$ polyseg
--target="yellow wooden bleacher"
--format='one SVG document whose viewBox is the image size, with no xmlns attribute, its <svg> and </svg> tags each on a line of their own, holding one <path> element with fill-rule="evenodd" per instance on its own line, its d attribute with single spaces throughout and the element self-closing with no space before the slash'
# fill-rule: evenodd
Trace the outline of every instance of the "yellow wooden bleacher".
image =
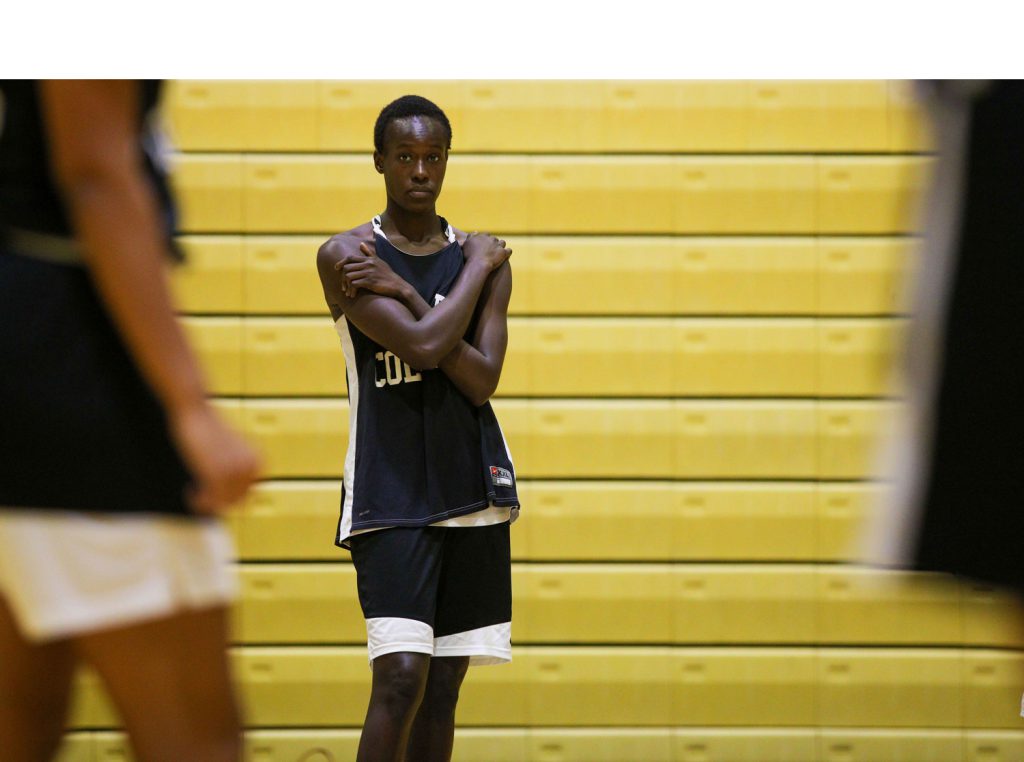
<svg viewBox="0 0 1024 762">
<path fill-rule="evenodd" d="M 406 93 L 420 94 L 439 102 L 457 128 L 452 147 L 460 151 L 507 153 L 731 152 L 864 153 L 918 152 L 927 148 L 927 138 L 906 83 L 876 81 L 848 82 L 656 81 L 505 81 L 403 82 L 364 81 L 353 82 L 176 82 L 169 95 L 177 144 L 187 152 L 219 151 L 363 152 L 372 144 L 372 125 L 383 104 Z"/>
<path fill-rule="evenodd" d="M 914 203 L 924 179 L 927 159 L 920 157 L 723 157 L 701 158 L 666 156 L 533 157 L 524 155 L 452 156 L 443 194 L 445 215 L 457 228 L 467 224 L 503 234 L 621 234 L 688 235 L 901 234 L 911 229 Z M 175 181 L 183 196 L 183 231 L 189 233 L 332 233 L 354 226 L 384 208 L 384 189 L 368 155 L 357 156 L 204 154 L 179 158 Z"/>
<path fill-rule="evenodd" d="M 590 728 L 466 729 L 456 731 L 459 759 L 469 762 L 615 762 L 638 758 L 649 762 L 902 762 L 961 759 L 970 762 L 1014 762 L 1024 750 L 1024 742 L 1014 732 L 913 729 L 863 730 L 859 729 L 765 728 L 742 729 L 728 728 Z M 310 762 L 333 762 L 353 758 L 358 744 L 358 730 L 255 730 L 246 735 L 247 758 L 257 761 L 306 759 Z M 128 759 L 127 742 L 117 733 L 75 733 L 58 762 L 86 762 Z"/>
<path fill-rule="evenodd" d="M 512 315 L 662 316 L 689 315 L 716 316 L 866 316 L 898 313 L 907 307 L 901 285 L 911 257 L 913 239 L 886 237 L 748 237 L 571 237 L 517 236 L 512 239 L 515 282 L 510 309 Z M 312 263 L 323 236 L 191 235 L 181 237 L 190 263 L 176 275 L 177 295 L 183 309 L 190 313 L 245 315 L 324 315 L 322 288 Z"/>
<path fill-rule="evenodd" d="M 512 317 L 509 321 L 509 346 L 497 397 L 653 397 L 672 396 L 761 397 L 853 397 L 885 395 L 902 324 L 892 319 L 740 318 L 658 318 L 612 317 L 566 318 Z M 336 335 L 325 329 L 325 317 L 244 317 L 194 317 L 185 319 L 195 346 L 202 358 L 214 393 L 228 396 L 345 396 L 345 371 Z"/>
<path fill-rule="evenodd" d="M 514 249 L 509 353 L 494 404 L 516 463 L 524 512 L 513 529 L 514 659 L 510 666 L 472 670 L 463 689 L 454 758 L 463 762 L 1006 762 L 1024 756 L 1020 703 L 1024 666 L 1016 648 L 1024 629 L 1005 594 L 978 584 L 855 566 L 863 525 L 878 507 L 876 439 L 897 405 L 889 379 L 907 319 L 906 275 L 916 264 L 915 210 L 930 167 L 929 141 L 906 82 L 201 82 L 175 82 L 168 99 L 188 263 L 174 275 L 174 291 L 220 407 L 266 453 L 268 476 L 233 520 L 242 595 L 233 613 L 233 657 L 246 710 L 247 762 L 340 761 L 354 758 L 370 682 L 352 567 L 333 543 L 349 422 L 343 360 L 315 270 L 316 249 L 330 235 L 363 222 L 384 207 L 383 185 L 370 164 L 373 120 L 386 101 L 410 91 L 436 99 L 454 124 L 453 152 L 439 210 L 458 227 L 502 234 Z M 86 673 L 61 762 L 96 762 L 131 758 L 116 717 L 91 674 Z"/>
</svg>

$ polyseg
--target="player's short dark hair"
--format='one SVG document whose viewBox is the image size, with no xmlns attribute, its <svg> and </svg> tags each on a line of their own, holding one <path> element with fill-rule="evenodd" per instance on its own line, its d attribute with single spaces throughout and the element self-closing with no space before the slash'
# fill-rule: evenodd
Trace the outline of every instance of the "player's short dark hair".
<svg viewBox="0 0 1024 762">
<path fill-rule="evenodd" d="M 375 150 L 382 153 L 384 149 L 384 138 L 387 127 L 394 120 L 415 116 L 422 116 L 435 119 L 443 126 L 447 136 L 446 148 L 450 150 L 451 146 L 452 131 L 450 123 L 442 109 L 428 99 L 415 95 L 404 95 L 385 106 L 380 113 L 376 121 L 374 129 L 374 142 Z"/>
</svg>

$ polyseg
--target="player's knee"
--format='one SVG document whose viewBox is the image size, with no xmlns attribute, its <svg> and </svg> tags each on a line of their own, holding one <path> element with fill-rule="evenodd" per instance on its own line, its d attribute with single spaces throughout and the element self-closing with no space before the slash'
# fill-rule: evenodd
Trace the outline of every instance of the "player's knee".
<svg viewBox="0 0 1024 762">
<path fill-rule="evenodd" d="M 398 717 L 407 715 L 417 708 L 422 698 L 426 683 L 429 658 L 416 654 L 391 654 L 374 661 L 374 680 L 372 701 L 383 707 L 392 715 Z"/>
<path fill-rule="evenodd" d="M 432 716 L 449 717 L 454 713 L 460 694 L 460 690 L 468 665 L 456 663 L 439 668 L 435 663 L 431 670 L 422 707 L 421 712 Z"/>
<path fill-rule="evenodd" d="M 446 720 L 454 715 L 459 696 L 459 685 L 446 685 L 431 688 L 429 693 L 425 696 L 419 711 L 423 715 L 428 718 Z"/>
</svg>

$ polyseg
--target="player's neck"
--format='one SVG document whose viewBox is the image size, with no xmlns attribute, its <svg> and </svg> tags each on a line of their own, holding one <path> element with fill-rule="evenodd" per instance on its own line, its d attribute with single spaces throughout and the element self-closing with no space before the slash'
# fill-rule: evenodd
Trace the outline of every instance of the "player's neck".
<svg viewBox="0 0 1024 762">
<path fill-rule="evenodd" d="M 386 233 L 388 228 L 392 228 L 411 244 L 425 244 L 435 237 L 440 229 L 440 219 L 435 209 L 425 212 L 410 212 L 389 203 L 385 211 L 381 216 L 382 225 Z"/>
</svg>

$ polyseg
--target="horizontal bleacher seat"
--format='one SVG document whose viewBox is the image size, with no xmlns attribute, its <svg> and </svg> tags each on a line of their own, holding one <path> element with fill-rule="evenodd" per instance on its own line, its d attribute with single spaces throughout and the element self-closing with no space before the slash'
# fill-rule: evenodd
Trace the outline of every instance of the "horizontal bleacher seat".
<svg viewBox="0 0 1024 762">
<path fill-rule="evenodd" d="M 930 161 L 922 157 L 819 158 L 811 157 L 725 157 L 705 158 L 664 156 L 544 157 L 520 155 L 451 157 L 440 208 L 455 226 L 513 234 L 593 234 L 783 235 L 906 234 L 915 228 L 914 205 Z M 189 233 L 330 233 L 365 222 L 384 205 L 384 188 L 368 156 L 188 154 L 177 157 L 174 179 L 182 200 L 182 231 Z"/>
<path fill-rule="evenodd" d="M 512 452 L 519 478 L 590 478 L 857 479 L 872 475 L 876 436 L 892 403 L 873 401 L 547 400 L 499 399 L 493 403 Z M 225 406 L 266 456 L 266 477 L 339 478 L 347 446 L 348 402 L 339 400 L 245 399 L 225 402 Z"/>
<path fill-rule="evenodd" d="M 659 397 L 666 396 L 767 397 L 854 397 L 885 394 L 900 325 L 890 319 L 827 320 L 808 318 L 767 319 L 619 318 L 514 318 L 509 318 L 509 345 L 497 396 L 522 397 Z M 190 317 L 186 321 L 193 344 L 202 359 L 214 394 L 230 396 L 345 396 L 345 367 L 337 333 L 325 318 Z"/>
<path fill-rule="evenodd" d="M 920 762 L 1016 762 L 1024 748 L 1024 733 L 1017 731 L 906 729 L 804 728 L 741 728 L 719 727 L 633 728 L 611 727 L 603 728 L 456 728 L 454 757 L 461 762 L 619 762 L 641 758 L 645 762 Z M 357 728 L 332 729 L 249 730 L 245 735 L 245 762 L 339 762 L 355 757 L 360 732 Z M 133 762 L 126 736 L 116 731 L 82 731 L 70 734 L 57 762 Z"/>
<path fill-rule="evenodd" d="M 850 559 L 855 552 L 857 535 L 882 489 L 879 485 L 864 483 L 830 484 L 754 482 L 737 483 L 625 481 L 526 481 L 518 483 L 525 519 L 516 525 L 512 534 L 514 558 L 521 560 L 577 561 L 626 560 L 663 561 L 829 561 Z M 256 488 L 235 518 L 240 557 L 244 560 L 339 560 L 341 552 L 332 544 L 339 513 L 340 481 L 266 481 Z"/>
<path fill-rule="evenodd" d="M 546 237 L 510 236 L 514 284 L 510 310 L 511 315 L 659 315 L 790 315 L 879 315 L 906 310 L 903 286 L 916 240 L 893 238 L 840 238 Z M 189 260 L 175 272 L 176 293 L 182 310 L 190 313 L 329 316 L 316 270 L 316 251 L 328 236 L 254 236 L 190 235 L 180 238 Z"/>
<path fill-rule="evenodd" d="M 928 760 L 963 760 L 964 737 L 962 732 L 950 730 L 892 730 L 834 729 L 824 728 L 817 733 L 818 752 L 816 759 L 820 762 L 858 762 Z"/>
<path fill-rule="evenodd" d="M 696 726 L 719 725 L 797 727 L 819 724 L 834 727 L 1019 729 L 1021 655 L 978 650 L 910 648 L 669 647 L 522 647 L 518 648 L 511 664 L 498 669 L 478 669 L 464 686 L 459 718 L 463 726 L 518 725 L 545 726 Z M 370 685 L 365 647 L 248 647 L 235 650 L 235 666 L 250 727 L 358 726 L 363 719 Z M 116 727 L 117 720 L 101 691 L 84 692 L 72 717 L 72 727 Z"/>
<path fill-rule="evenodd" d="M 192 151 L 367 151 L 372 149 L 372 127 L 383 105 L 405 93 L 417 93 L 437 101 L 454 124 L 454 151 L 525 152 L 872 152 L 923 150 L 928 145 L 907 82 L 863 81 L 551 81 L 427 81 L 265 82 L 183 81 L 171 85 L 168 101 L 174 140 L 181 149 Z"/>
<path fill-rule="evenodd" d="M 1006 623 L 1016 622 L 1018 639 L 1024 631 L 1021 619 L 993 617 L 1005 611 L 1000 600 L 982 606 L 972 585 L 954 583 L 942 576 L 803 564 L 606 564 L 513 564 L 514 610 L 513 639 L 516 643 L 655 644 L 699 645 L 703 644 L 880 645 L 988 646 L 1021 644 L 1007 641 Z M 350 563 L 330 564 L 242 564 L 238 569 L 242 593 L 235 611 L 234 641 L 246 644 L 344 644 L 365 642 L 365 631 L 356 594 L 355 572 Z M 965 625 L 966 613 L 989 617 L 968 629 Z"/>
</svg>

